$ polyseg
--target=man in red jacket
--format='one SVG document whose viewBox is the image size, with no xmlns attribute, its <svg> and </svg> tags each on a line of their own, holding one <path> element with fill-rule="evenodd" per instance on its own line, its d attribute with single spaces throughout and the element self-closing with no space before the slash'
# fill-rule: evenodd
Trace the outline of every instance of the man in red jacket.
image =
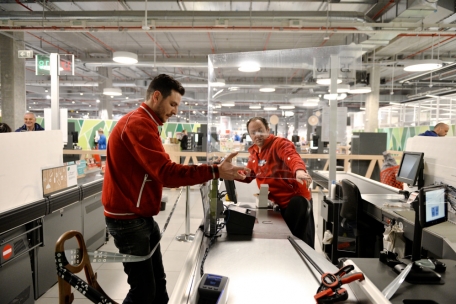
<svg viewBox="0 0 456 304">
<path fill-rule="evenodd" d="M 259 117 L 253 117 L 247 123 L 247 130 L 254 143 L 248 150 L 250 154 L 247 166 L 251 171 L 251 175 L 240 181 L 248 183 L 255 179 L 259 188 L 264 184 L 269 184 L 269 192 L 268 199 L 278 206 L 283 217 L 293 235 L 301 239 L 313 248 L 314 246 L 315 231 L 314 220 L 312 209 L 312 200 L 309 188 L 312 179 L 306 170 L 306 165 L 297 152 L 293 143 L 285 138 L 277 137 L 271 134 L 266 119 Z M 306 210 L 308 202 L 310 203 L 310 214 L 307 222 L 302 215 Z"/>
<path fill-rule="evenodd" d="M 231 154 L 225 161 L 218 165 L 198 165 L 185 166 L 172 162 L 163 147 L 158 128 L 172 116 L 176 114 L 185 90 L 179 82 L 167 75 L 161 74 L 153 79 L 147 91 L 146 100 L 140 107 L 121 118 L 111 133 L 107 153 L 107 161 L 102 194 L 102 200 L 107 227 L 120 253 L 141 256 L 147 256 L 160 240 L 160 229 L 152 217 L 159 213 L 163 186 L 171 188 L 202 183 L 219 177 L 229 180 L 245 178 L 245 172 L 249 172 L 247 168 L 233 166 L 230 161 L 237 153 Z M 140 262 L 123 263 L 130 289 L 123 303 L 125 304 L 168 303 L 168 297 L 160 247 L 159 245 L 150 259 Z"/>
</svg>

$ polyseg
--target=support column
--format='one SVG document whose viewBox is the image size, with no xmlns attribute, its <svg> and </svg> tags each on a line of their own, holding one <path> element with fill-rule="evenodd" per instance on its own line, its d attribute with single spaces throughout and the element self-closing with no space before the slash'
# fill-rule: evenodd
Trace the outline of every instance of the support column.
<svg viewBox="0 0 456 304">
<path fill-rule="evenodd" d="M 111 97 L 103 94 L 100 96 L 99 113 L 99 118 L 104 119 L 112 119 L 113 115 L 112 114 L 113 102 Z M 104 88 L 111 88 L 112 86 L 112 68 L 106 67 L 102 67 L 98 68 L 98 73 L 103 76 L 106 77 L 100 82 L 99 86 L 101 91 L 102 92 Z"/>
<path fill-rule="evenodd" d="M 370 85 L 372 90 L 371 93 L 367 94 L 365 109 L 366 108 L 365 120 L 364 125 L 364 132 L 375 132 L 378 128 L 378 120 L 379 102 L 380 80 L 380 67 L 374 62 L 372 66 L 369 70 L 370 75 L 369 80 L 370 78 Z"/>
<path fill-rule="evenodd" d="M 24 36 L 24 32 L 8 32 L 8 34 L 14 37 L 14 39 L 1 34 L 0 35 L 0 52 L 1 78 L 1 89 L 2 103 L 1 101 L 2 122 L 6 123 L 14 130 L 23 125 L 25 120 L 23 118 L 26 111 L 26 97 L 25 74 L 25 59 L 18 59 L 18 50 L 25 50 Z"/>
</svg>

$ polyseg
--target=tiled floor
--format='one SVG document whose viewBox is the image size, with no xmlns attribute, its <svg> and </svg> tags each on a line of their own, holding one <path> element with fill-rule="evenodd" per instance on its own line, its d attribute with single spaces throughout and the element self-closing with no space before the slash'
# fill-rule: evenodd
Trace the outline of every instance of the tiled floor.
<svg viewBox="0 0 456 304">
<path fill-rule="evenodd" d="M 192 243 L 188 242 L 178 242 L 175 237 L 186 233 L 185 216 L 185 211 L 186 191 L 184 187 L 172 217 L 162 237 L 161 244 L 164 265 L 167 276 L 167 287 L 169 295 L 171 295 L 180 272 L 183 266 Z M 121 263 L 93 263 L 92 268 L 97 274 L 99 284 L 110 297 L 117 302 L 121 304 L 128 291 L 127 277 L 123 271 L 123 267 Z M 203 215 L 200 192 L 196 187 L 191 187 L 189 196 L 190 204 L 190 225 L 189 233 L 194 233 L 198 228 L 201 223 Z M 168 189 L 163 191 L 168 197 L 168 202 L 165 210 L 159 213 L 155 219 L 162 230 L 179 195 L 180 189 Z M 38 304 L 58 303 L 58 284 L 56 284 L 34 303 Z M 85 304 L 92 303 L 77 291 L 73 290 L 75 298 L 73 304 Z M 118 252 L 111 237 L 108 242 L 99 250 L 114 252 Z M 85 275 L 82 273 L 76 274 L 85 280 Z M 317 216 L 316 209 L 314 207 L 314 215 L 316 220 Z M 314 248 L 321 248 L 317 243 Z"/>
</svg>

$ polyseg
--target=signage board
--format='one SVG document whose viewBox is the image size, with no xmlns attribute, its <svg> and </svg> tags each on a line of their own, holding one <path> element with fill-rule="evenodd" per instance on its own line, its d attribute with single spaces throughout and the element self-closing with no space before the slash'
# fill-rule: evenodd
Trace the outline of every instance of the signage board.
<svg viewBox="0 0 456 304">
<path fill-rule="evenodd" d="M 19 50 L 18 53 L 18 58 L 33 58 L 33 50 Z"/>
</svg>

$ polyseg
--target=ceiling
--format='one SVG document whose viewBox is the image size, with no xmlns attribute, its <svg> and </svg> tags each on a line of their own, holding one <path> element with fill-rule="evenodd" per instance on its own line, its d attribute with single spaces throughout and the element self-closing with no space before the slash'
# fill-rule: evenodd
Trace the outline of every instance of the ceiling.
<svg viewBox="0 0 456 304">
<path fill-rule="evenodd" d="M 105 97 L 111 102 L 114 118 L 122 115 L 136 107 L 144 98 L 146 89 L 151 78 L 162 73 L 171 74 L 187 88 L 177 121 L 203 122 L 206 118 L 208 98 L 208 55 L 215 54 L 333 46 L 356 44 L 362 46 L 365 53 L 362 60 L 366 76 L 374 63 L 380 70 L 380 107 L 395 102 L 403 103 L 424 98 L 428 95 L 439 96 L 455 92 L 456 20 L 454 1 L 417 0 L 413 1 L 368 0 L 244 1 L 126 1 L 100 1 L 72 0 L 36 1 L 0 0 L 0 35 L 11 37 L 16 32 L 24 32 L 25 47 L 37 54 L 75 54 L 75 75 L 60 76 L 60 106 L 71 109 L 70 117 L 98 118 Z M 230 108 L 222 107 L 220 114 L 230 116 L 236 121 L 252 116 L 283 115 L 282 111 L 255 111 L 248 108 L 252 102 L 281 104 L 298 93 L 314 98 L 327 92 L 327 87 L 316 84 L 311 70 L 289 69 L 271 77 L 263 73 L 218 72 L 217 77 L 224 79 L 227 84 L 240 87 L 244 102 Z M 26 63 L 27 109 L 42 116 L 42 109 L 50 106 L 49 92 L 50 76 L 35 76 L 35 60 L 29 58 Z M 410 60 L 438 58 L 444 61 L 444 67 L 431 73 L 404 72 L 403 67 Z M 105 68 L 112 68 L 112 86 L 122 88 L 123 96 L 112 98 L 101 95 L 106 78 Z M 113 62 L 112 55 L 116 50 L 137 53 L 139 62 L 131 65 L 124 65 Z M 366 98 L 350 94 L 341 103 L 351 111 L 359 111 Z M 303 119 L 324 104 L 323 100 L 313 108 L 297 106 L 293 111 Z M 268 97 L 257 90 L 266 84 L 282 86 Z M 283 86 L 283 78 L 289 81 Z"/>
</svg>

